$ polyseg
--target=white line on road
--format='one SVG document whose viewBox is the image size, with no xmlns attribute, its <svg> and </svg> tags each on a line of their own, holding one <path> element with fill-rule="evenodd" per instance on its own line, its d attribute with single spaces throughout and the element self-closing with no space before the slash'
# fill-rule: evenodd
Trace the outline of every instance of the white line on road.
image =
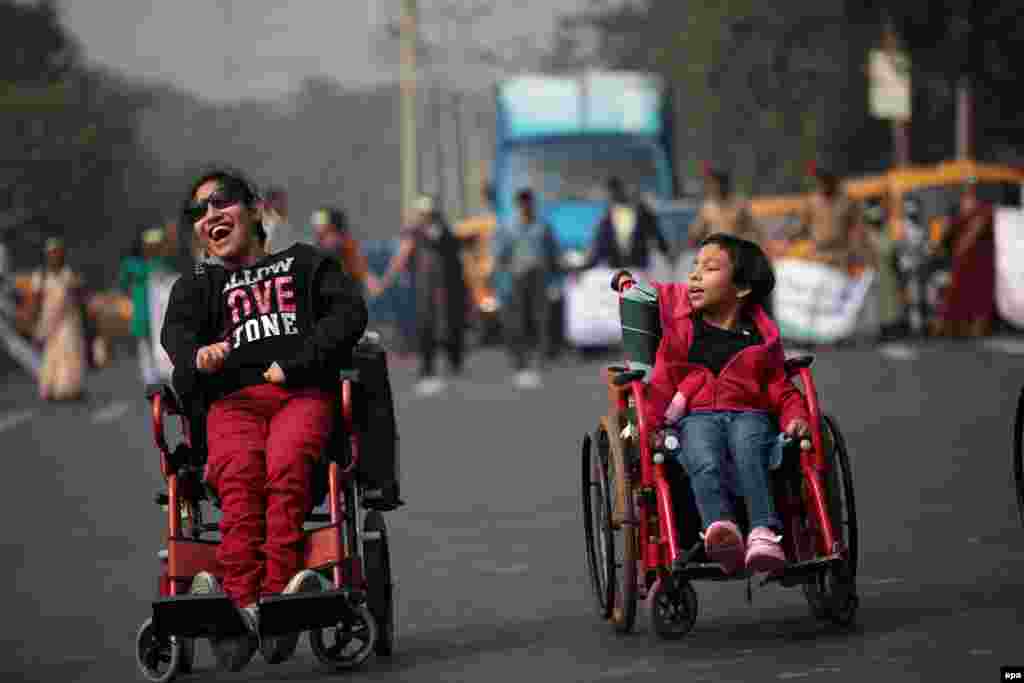
<svg viewBox="0 0 1024 683">
<path fill-rule="evenodd" d="M 905 579 L 893 577 L 895 578 L 861 579 L 858 582 L 864 585 L 881 585 L 905 583 Z"/>
<path fill-rule="evenodd" d="M 984 340 L 980 345 L 992 351 L 996 351 L 1004 353 L 1017 355 L 1024 354 L 1024 339 L 1017 337 L 992 337 Z"/>
<path fill-rule="evenodd" d="M 33 418 L 36 414 L 34 410 L 23 410 L 6 414 L 0 418 L 0 432 L 13 428 Z"/>
<path fill-rule="evenodd" d="M 626 667 L 620 667 L 606 670 L 598 674 L 595 678 L 603 680 L 604 679 L 631 678 L 641 674 L 652 674 L 657 673 L 658 669 L 649 663 L 641 663 Z"/>
<path fill-rule="evenodd" d="M 116 401 L 103 408 L 93 413 L 90 420 L 94 423 L 104 423 L 111 422 L 120 418 L 127 414 L 132 407 L 133 402 L 129 401 Z"/>
<path fill-rule="evenodd" d="M 895 360 L 913 360 L 919 357 L 920 353 L 918 349 L 906 344 L 894 343 L 880 345 L 877 349 L 880 354 L 888 358 Z"/>
</svg>

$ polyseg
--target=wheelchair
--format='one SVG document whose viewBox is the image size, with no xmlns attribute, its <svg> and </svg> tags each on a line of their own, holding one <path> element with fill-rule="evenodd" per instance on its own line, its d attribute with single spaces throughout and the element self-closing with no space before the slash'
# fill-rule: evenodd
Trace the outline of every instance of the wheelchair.
<svg viewBox="0 0 1024 683">
<path fill-rule="evenodd" d="M 582 441 L 582 504 L 587 569 L 598 614 L 622 635 L 634 628 L 639 601 L 646 603 L 652 632 L 665 641 L 683 638 L 694 626 L 699 609 L 695 581 L 747 580 L 747 602 L 752 600 L 750 584 L 754 577 L 744 570 L 730 576 L 707 558 L 700 534 L 703 528 L 690 483 L 683 468 L 665 453 L 665 433 L 645 420 L 646 371 L 625 366 L 607 367 L 609 411 Z M 813 616 L 845 627 L 853 623 L 859 602 L 856 586 L 858 531 L 851 467 L 845 440 L 834 417 L 822 413 L 810 367 L 814 358 L 804 356 L 786 360 L 787 375 L 799 379 L 811 420 L 810 448 L 795 441 L 785 448 L 782 465 L 772 472 L 771 484 L 776 508 L 784 524 L 783 543 L 788 562 L 784 570 L 763 576 L 761 583 L 801 588 Z M 739 524 L 745 535 L 750 531 L 743 500 L 733 500 Z M 626 279 L 619 290 L 620 297 L 634 282 Z"/>
<path fill-rule="evenodd" d="M 305 523 L 304 568 L 323 574 L 333 588 L 325 592 L 264 597 L 260 601 L 260 637 L 305 631 L 316 659 L 331 670 L 345 670 L 359 667 L 370 655 L 389 656 L 393 653 L 395 632 L 394 603 L 387 529 L 382 513 L 403 504 L 376 505 L 358 474 L 361 454 L 358 420 L 359 370 L 345 370 L 339 378 L 341 419 L 314 476 L 314 499 L 325 512 L 312 511 Z M 224 595 L 188 595 L 191 580 L 200 571 L 210 571 L 220 580 L 224 576 L 215 556 L 219 541 L 207 535 L 218 532 L 218 524 L 203 521 L 218 502 L 202 481 L 206 453 L 192 447 L 192 436 L 202 427 L 201 420 L 192 421 L 169 385 L 146 387 L 151 407 L 154 440 L 159 451 L 166 490 L 158 493 L 155 502 L 166 511 L 166 548 L 158 553 L 160 564 L 158 597 L 152 604 L 152 615 L 141 624 L 136 636 L 136 662 L 146 680 L 162 683 L 193 670 L 196 639 L 244 634 L 246 628 L 229 598 Z M 184 440 L 172 452 L 165 437 L 164 419 L 177 415 Z"/>
</svg>

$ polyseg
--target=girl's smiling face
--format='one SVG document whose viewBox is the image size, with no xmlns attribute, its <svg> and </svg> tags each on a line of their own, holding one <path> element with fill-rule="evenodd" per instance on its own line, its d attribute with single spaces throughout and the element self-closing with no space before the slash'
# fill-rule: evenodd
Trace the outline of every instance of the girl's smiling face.
<svg viewBox="0 0 1024 683">
<path fill-rule="evenodd" d="M 727 250 L 716 244 L 706 244 L 698 253 L 694 267 L 688 278 L 688 293 L 690 304 L 694 310 L 711 313 L 724 311 L 739 304 L 750 292 L 749 288 L 738 288 L 734 282 L 734 265 Z"/>
</svg>

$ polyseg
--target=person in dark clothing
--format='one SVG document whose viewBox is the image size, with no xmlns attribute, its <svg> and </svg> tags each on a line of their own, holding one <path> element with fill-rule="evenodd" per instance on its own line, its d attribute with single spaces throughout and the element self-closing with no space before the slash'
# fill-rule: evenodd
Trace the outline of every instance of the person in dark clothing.
<svg viewBox="0 0 1024 683">
<path fill-rule="evenodd" d="M 505 311 L 504 320 L 509 349 L 517 373 L 515 382 L 522 388 L 536 388 L 540 386 L 540 377 L 537 371 L 528 367 L 532 351 L 536 352 L 538 365 L 543 365 L 544 359 L 551 354 L 551 340 L 548 332 L 550 313 L 546 291 L 548 279 L 558 269 L 559 259 L 558 245 L 551 227 L 537 218 L 533 192 L 525 188 L 515 196 L 520 219 L 508 239 L 504 240 L 498 252 L 496 260 L 499 269 L 509 274 L 511 281 L 511 295 Z"/>
<path fill-rule="evenodd" d="M 668 258 L 670 254 L 669 244 L 659 229 L 657 217 L 642 201 L 631 201 L 621 180 L 613 177 L 608 181 L 609 208 L 598 227 L 597 232 L 588 254 L 580 269 L 587 269 L 603 263 L 608 268 L 629 268 L 648 270 L 651 246 L 655 246 Z"/>
<path fill-rule="evenodd" d="M 465 244 L 474 241 L 475 235 L 462 239 L 456 236 L 430 197 L 421 197 L 415 202 L 413 223 L 402 231 L 399 249 L 385 273 L 380 279 L 376 292 L 386 290 L 401 271 L 407 269 L 411 271 L 416 294 L 415 313 L 420 359 L 420 381 L 415 388 L 419 395 L 433 395 L 445 389 L 445 383 L 436 372 L 435 359 L 438 341 L 447 349 L 450 374 L 458 376 L 463 368 L 464 342 L 467 319 L 468 293 L 461 258 L 461 252 Z"/>
<path fill-rule="evenodd" d="M 174 365 L 173 385 L 194 416 L 205 412 L 207 459 L 205 479 L 219 497 L 223 514 L 218 560 L 224 572 L 223 589 L 238 608 L 250 631 L 242 636 L 211 641 L 219 666 L 237 672 L 249 661 L 258 645 L 267 661 L 280 662 L 294 654 L 298 633 L 258 639 L 258 600 L 261 595 L 321 590 L 326 587 L 317 573 L 302 569 L 303 524 L 312 504 L 312 472 L 332 430 L 338 370 L 352 363 L 352 351 L 367 325 L 367 308 L 355 285 L 336 260 L 309 245 L 297 244 L 268 256 L 255 190 L 240 174 L 217 170 L 194 181 L 183 213 L 215 263 L 196 263 L 195 272 L 174 283 L 160 338 Z M 192 594 L 208 594 L 222 591 L 214 575 L 201 571 L 192 582 Z"/>
</svg>

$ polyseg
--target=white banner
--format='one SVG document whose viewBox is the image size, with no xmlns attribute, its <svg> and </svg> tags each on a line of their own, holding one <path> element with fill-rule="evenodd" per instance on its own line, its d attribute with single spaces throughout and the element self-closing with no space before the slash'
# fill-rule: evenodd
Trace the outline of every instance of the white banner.
<svg viewBox="0 0 1024 683">
<path fill-rule="evenodd" d="M 996 280 L 996 305 L 1000 316 L 1015 327 L 1024 328 L 1024 210 L 1016 208 L 1001 208 L 996 209 L 994 230 L 995 240 Z"/>
<path fill-rule="evenodd" d="M 875 273 L 871 269 L 855 279 L 841 270 L 822 264 L 803 260 L 783 259 L 775 262 L 776 284 L 774 299 L 774 314 L 784 338 L 792 341 L 821 344 L 829 344 L 852 337 L 877 333 L 878 326 L 876 298 Z"/>
<path fill-rule="evenodd" d="M 162 380 L 169 382 L 173 372 L 173 365 L 168 355 L 160 342 L 160 336 L 172 286 L 179 276 L 174 273 L 157 271 L 150 274 L 148 296 L 150 311 L 151 338 L 155 363 Z"/>
<path fill-rule="evenodd" d="M 594 268 L 569 277 L 565 290 L 565 332 L 567 340 L 575 347 L 611 346 L 620 344 L 622 339 L 620 322 L 618 294 L 611 289 L 611 280 L 615 270 L 606 268 Z M 643 273 L 633 272 L 634 276 L 643 277 Z"/>
</svg>

